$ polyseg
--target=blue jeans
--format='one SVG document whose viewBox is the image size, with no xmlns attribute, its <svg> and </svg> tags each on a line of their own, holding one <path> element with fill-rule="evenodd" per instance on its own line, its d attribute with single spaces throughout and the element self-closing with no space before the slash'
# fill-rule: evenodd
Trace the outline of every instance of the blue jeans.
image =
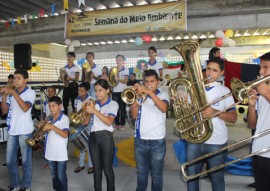
<svg viewBox="0 0 270 191">
<path fill-rule="evenodd" d="M 139 139 L 135 138 L 135 154 L 137 170 L 137 187 L 136 191 L 146 191 L 147 189 L 148 181 L 148 177 L 149 171 L 152 178 L 151 190 L 154 191 L 161 191 L 163 188 L 163 175 L 164 159 L 166 152 L 166 143 L 165 139 L 153 140 L 147 140 Z"/>
<path fill-rule="evenodd" d="M 66 167 L 67 161 L 48 161 L 49 167 L 51 172 L 53 185 L 53 189 L 57 191 L 67 191 L 68 189 L 68 183 L 66 171 Z"/>
<path fill-rule="evenodd" d="M 190 161 L 199 157 L 206 154 L 213 152 L 222 148 L 226 146 L 227 145 L 226 143 L 221 145 L 207 144 L 196 144 L 188 142 L 186 142 L 186 157 L 187 161 Z M 188 167 L 188 175 L 191 175 L 196 174 L 202 171 L 203 163 L 204 162 L 206 162 L 209 169 L 211 169 L 211 168 L 225 163 L 227 152 L 225 151 L 221 153 L 212 157 L 205 159 L 206 160 L 201 162 L 195 163 L 195 164 Z M 209 177 L 212 185 L 212 190 L 215 191 L 225 191 L 225 189 L 224 170 L 222 169 L 208 174 Z M 189 180 L 187 184 L 187 190 L 190 191 L 199 191 L 199 178 L 194 178 L 196 179 Z"/>
<path fill-rule="evenodd" d="M 32 137 L 32 133 L 29 134 L 21 135 L 14 136 L 10 135 L 8 137 L 7 145 L 6 158 L 6 162 L 8 169 L 11 186 L 11 187 L 15 188 L 22 187 L 27 188 L 31 188 L 32 180 L 32 148 L 28 146 L 27 145 L 25 141 L 27 139 Z M 19 148 L 21 149 L 22 158 L 23 170 L 23 175 L 22 182 L 20 179 L 18 166 L 17 161 L 17 156 Z"/>
<path fill-rule="evenodd" d="M 85 165 L 84 166 L 85 161 L 84 163 L 85 159 L 85 155 L 87 152 L 88 156 L 88 167 L 93 167 L 93 166 L 90 153 L 89 148 L 87 151 L 81 152 L 80 151 L 79 161 L 79 165 L 80 167 L 84 167 Z"/>
</svg>

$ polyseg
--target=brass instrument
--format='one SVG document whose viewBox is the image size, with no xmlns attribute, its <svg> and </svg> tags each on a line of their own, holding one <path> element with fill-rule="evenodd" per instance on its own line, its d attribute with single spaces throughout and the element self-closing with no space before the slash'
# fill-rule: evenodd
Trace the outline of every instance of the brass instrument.
<svg viewBox="0 0 270 191">
<path fill-rule="evenodd" d="M 82 66 L 84 77 L 85 75 L 85 82 L 86 82 L 90 83 L 91 81 L 91 71 L 92 73 L 91 69 L 92 70 L 89 63 L 87 62 L 85 62 Z"/>
<path fill-rule="evenodd" d="M 174 49 L 180 53 L 185 63 L 185 66 L 189 75 L 189 79 L 185 78 L 178 78 L 172 81 L 169 87 L 170 96 L 174 98 L 173 108 L 176 120 L 174 124 L 177 131 L 181 132 L 181 138 L 193 143 L 201 143 L 207 141 L 210 137 L 213 130 L 212 123 L 211 119 L 205 120 L 199 125 L 195 128 L 191 128 L 183 132 L 187 127 L 193 126 L 194 122 L 200 122 L 203 120 L 202 116 L 198 113 L 194 113 L 193 116 L 189 115 L 192 111 L 202 107 L 207 104 L 207 100 L 205 92 L 205 87 L 203 82 L 203 78 L 201 66 L 199 58 L 199 48 L 201 41 L 189 40 L 181 43 L 171 48 Z M 187 94 L 191 100 L 189 101 L 184 97 L 179 96 L 177 91 L 179 86 L 184 86 L 187 90 Z M 179 120 L 186 116 L 190 116 L 184 120 Z"/>
<path fill-rule="evenodd" d="M 4 88 L 9 88 L 13 89 L 17 88 L 13 85 L 9 85 L 8 83 L 8 85 L 0 87 L 0 96 L 5 95 L 3 96 L 9 95 L 4 92 Z"/>
<path fill-rule="evenodd" d="M 86 112 L 86 106 L 88 105 L 83 105 L 81 109 L 76 113 L 74 113 L 70 114 L 69 118 L 71 123 L 76 126 L 81 125 L 83 125 L 83 122 L 86 117 L 90 115 Z M 89 100 L 90 100 L 90 105 L 94 105 L 95 103 L 95 99 L 94 101 L 91 97 Z"/>
<path fill-rule="evenodd" d="M 65 87 L 68 87 L 69 85 L 69 81 L 67 79 L 68 75 L 66 70 L 64 68 L 60 68 L 60 78 L 62 82 L 63 82 Z"/>
<path fill-rule="evenodd" d="M 116 87 L 118 83 L 115 79 L 115 76 L 119 75 L 118 74 L 118 69 L 115 67 L 111 68 L 111 69 L 109 73 L 109 77 L 107 78 L 109 78 L 109 82 L 112 87 Z"/>
<path fill-rule="evenodd" d="M 264 77 L 262 77 L 246 83 L 241 82 L 240 80 L 236 78 L 232 78 L 230 82 L 232 93 L 230 93 L 226 94 L 219 98 L 198 109 L 191 112 L 187 115 L 177 120 L 182 121 L 188 120 L 185 118 L 190 118 L 195 114 L 196 114 L 215 103 L 232 95 L 233 93 L 234 97 L 238 100 L 238 102 L 229 106 L 218 112 L 214 115 L 199 122 L 195 123 L 192 125 L 182 130 L 179 130 L 180 134 L 182 134 L 186 133 L 190 130 L 195 128 L 199 125 L 203 123 L 205 121 L 210 119 L 231 108 L 240 103 L 243 104 L 247 104 L 248 102 L 249 97 L 253 96 L 255 95 L 248 96 L 248 92 L 252 89 L 255 88 L 260 85 L 260 84 L 270 80 L 270 75 Z"/>
<path fill-rule="evenodd" d="M 204 171 L 196 174 L 191 175 L 187 175 L 186 168 L 191 165 L 210 157 L 217 155 L 217 154 L 232 148 L 233 147 L 240 145 L 239 148 L 241 147 L 241 143 L 248 141 L 263 135 L 270 132 L 270 129 L 266 129 L 268 130 L 262 131 L 262 132 L 250 137 L 244 139 L 238 142 L 222 148 L 223 149 L 218 150 L 208 154 L 204 155 L 193 160 L 187 162 L 182 165 L 181 169 L 182 173 L 186 180 L 189 180 L 200 177 L 202 175 L 208 174 L 223 168 L 227 166 L 235 163 L 242 160 L 253 156 L 258 154 L 263 153 L 270 150 L 270 147 L 266 148 L 250 154 L 246 156 L 220 165 Z M 234 150 L 236 149 L 231 149 Z"/>
<path fill-rule="evenodd" d="M 143 94 L 138 94 L 136 91 L 131 88 L 126 88 L 121 94 L 121 98 L 126 104 L 130 105 L 134 103 L 135 102 L 136 102 L 140 105 L 146 100 L 147 96 L 146 94 L 142 93 Z"/>
<path fill-rule="evenodd" d="M 37 138 L 40 134 L 47 123 L 49 123 L 49 121 L 52 116 L 52 114 L 50 114 L 50 115 L 46 117 L 46 118 L 42 124 L 35 133 L 32 137 L 33 138 L 30 138 L 25 140 L 26 144 L 30 147 L 35 147 L 36 143 L 36 140 Z"/>
</svg>

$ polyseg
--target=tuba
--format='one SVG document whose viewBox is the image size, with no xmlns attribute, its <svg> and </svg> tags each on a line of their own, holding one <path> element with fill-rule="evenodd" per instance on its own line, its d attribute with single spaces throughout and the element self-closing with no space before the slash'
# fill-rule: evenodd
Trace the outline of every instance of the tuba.
<svg viewBox="0 0 270 191">
<path fill-rule="evenodd" d="M 199 112 L 189 116 L 182 119 L 184 116 L 188 116 L 193 111 L 198 109 L 206 105 L 207 101 L 201 65 L 199 58 L 199 48 L 202 41 L 188 40 L 181 43 L 171 48 L 175 50 L 180 53 L 185 63 L 185 66 L 189 75 L 189 78 L 177 78 L 173 80 L 169 87 L 169 92 L 173 100 L 173 107 L 174 113 L 176 120 L 174 124 L 175 129 L 179 132 L 185 132 L 180 134 L 182 139 L 184 139 L 192 143 L 202 143 L 208 140 L 212 134 L 213 130 L 212 123 L 211 119 L 205 120 L 205 122 Z M 193 125 L 195 123 L 201 123 L 197 127 L 185 131 L 185 129 Z M 181 87 L 184 87 L 186 91 L 181 93 Z"/>
<path fill-rule="evenodd" d="M 84 74 L 85 82 L 86 82 L 90 83 L 91 81 L 91 76 L 92 70 L 90 64 L 87 62 L 85 62 L 82 66 L 83 76 Z"/>
<path fill-rule="evenodd" d="M 115 67 L 111 68 L 111 69 L 109 73 L 109 77 L 107 78 L 109 78 L 109 82 L 112 87 L 116 87 L 118 83 L 115 79 L 115 76 L 119 75 L 118 74 L 118 69 Z"/>
<path fill-rule="evenodd" d="M 68 75 L 66 70 L 64 68 L 60 68 L 60 78 L 62 82 L 63 82 L 65 87 L 68 87 L 69 85 L 69 81 L 67 79 Z"/>
</svg>

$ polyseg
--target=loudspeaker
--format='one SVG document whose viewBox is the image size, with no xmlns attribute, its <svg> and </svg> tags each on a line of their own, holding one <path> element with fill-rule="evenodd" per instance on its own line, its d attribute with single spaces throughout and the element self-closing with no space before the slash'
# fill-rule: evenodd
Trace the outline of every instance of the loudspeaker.
<svg viewBox="0 0 270 191">
<path fill-rule="evenodd" d="M 15 69 L 31 70 L 30 69 L 32 68 L 32 64 L 31 53 L 32 55 L 31 45 L 29 44 L 15 44 L 14 47 L 14 63 Z"/>
</svg>

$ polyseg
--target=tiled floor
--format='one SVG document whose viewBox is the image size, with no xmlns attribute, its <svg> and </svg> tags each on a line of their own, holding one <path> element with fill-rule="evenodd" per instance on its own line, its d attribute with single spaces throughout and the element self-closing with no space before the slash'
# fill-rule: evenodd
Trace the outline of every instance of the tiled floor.
<svg viewBox="0 0 270 191">
<path fill-rule="evenodd" d="M 43 158 L 42 150 L 34 153 L 33 168 L 33 176 L 32 191 L 53 191 L 49 169 L 44 168 L 45 161 Z M 88 191 L 94 190 L 93 181 L 93 174 L 88 175 L 86 167 L 84 170 L 77 174 L 73 172 L 77 165 L 77 159 L 70 155 L 70 159 L 68 163 L 68 171 L 67 169 L 69 190 L 72 191 Z M 136 188 L 136 169 L 126 165 L 119 161 L 119 165 L 114 170 L 115 176 L 116 191 L 134 191 Z M 164 191 L 175 191 L 186 190 L 186 183 L 182 178 L 179 169 L 178 171 L 179 165 L 175 165 L 175 168 L 168 168 L 164 169 Z M 247 190 L 246 186 L 253 181 L 253 177 L 238 176 L 229 174 L 226 174 L 225 178 L 227 191 L 242 191 Z M 234 142 L 243 138 L 249 136 L 250 132 L 240 118 L 237 125 L 229 125 L 229 142 Z M 0 188 L 7 189 L 9 182 L 7 168 L 3 167 L 0 167 Z M 115 142 L 126 137 L 130 137 L 133 135 L 133 131 L 127 127 L 125 131 L 118 131 L 114 133 Z M 167 122 L 168 131 L 167 135 L 167 139 L 172 142 L 176 141 L 179 139 L 172 134 L 173 119 L 169 119 Z M 209 180 L 206 178 L 201 180 L 201 190 L 206 191 L 211 190 L 211 186 Z M 0 144 L 0 161 L 2 164 L 5 160 L 5 144 Z M 244 155 L 248 149 L 243 150 L 245 151 L 239 151 L 233 153 L 237 155 Z M 106 190 L 106 186 L 105 175 L 103 178 L 103 190 Z M 148 186 L 148 190 L 151 190 L 151 183 L 149 178 Z M 167 151 L 167 155 L 173 155 L 173 154 Z M 176 156 L 165 156 L 174 158 Z"/>
</svg>

